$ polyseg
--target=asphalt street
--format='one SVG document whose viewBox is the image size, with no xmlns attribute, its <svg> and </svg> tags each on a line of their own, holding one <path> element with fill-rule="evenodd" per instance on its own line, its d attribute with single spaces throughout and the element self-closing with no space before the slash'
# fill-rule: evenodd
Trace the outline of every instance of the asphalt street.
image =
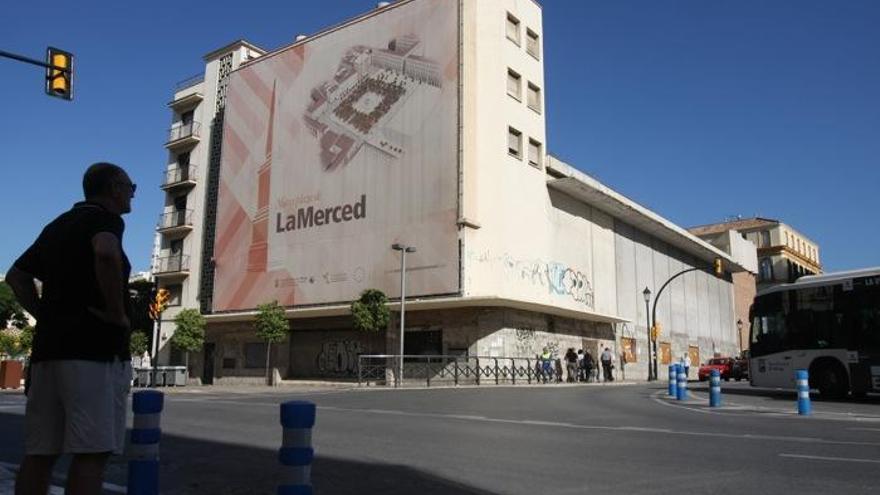
<svg viewBox="0 0 880 495">
<path fill-rule="evenodd" d="M 691 401 L 679 402 L 667 397 L 664 384 L 644 384 L 413 389 L 265 388 L 187 388 L 168 392 L 163 419 L 161 492 L 171 494 L 272 494 L 283 471 L 276 458 L 281 439 L 278 404 L 289 399 L 311 399 L 319 406 L 313 440 L 317 455 L 311 472 L 316 494 L 570 494 L 593 493 L 634 494 L 675 493 L 876 493 L 880 484 L 880 397 L 837 402 L 815 401 L 812 417 L 797 417 L 794 393 L 752 389 L 746 383 L 725 383 L 724 407 L 710 410 L 705 385 L 692 383 Z M 23 396 L 17 392 L 0 394 L 0 466 L 12 466 L 21 460 Z M 108 494 L 125 484 L 125 462 L 120 457 L 108 469 Z"/>
</svg>

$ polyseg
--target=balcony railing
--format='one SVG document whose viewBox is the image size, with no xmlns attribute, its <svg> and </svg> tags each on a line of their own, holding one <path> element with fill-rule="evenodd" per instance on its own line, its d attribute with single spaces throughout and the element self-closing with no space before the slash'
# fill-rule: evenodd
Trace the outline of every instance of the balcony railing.
<svg viewBox="0 0 880 495">
<path fill-rule="evenodd" d="M 179 82 L 175 86 L 175 92 L 178 92 L 184 89 L 194 85 L 200 83 L 204 80 L 204 73 L 200 73 L 194 75 Z"/>
<path fill-rule="evenodd" d="M 162 230 L 175 229 L 181 227 L 192 227 L 192 222 L 193 210 L 188 209 L 184 210 L 179 210 L 160 214 L 157 230 Z"/>
<path fill-rule="evenodd" d="M 197 174 L 197 169 L 195 165 L 190 164 L 183 166 L 178 166 L 167 170 L 163 179 L 162 188 L 169 188 L 186 183 L 195 183 L 195 178 Z"/>
<path fill-rule="evenodd" d="M 168 142 L 170 143 L 191 137 L 199 138 L 200 122 L 191 122 L 172 127 L 169 132 L 169 138 Z"/>
<path fill-rule="evenodd" d="M 167 274 L 185 272 L 189 271 L 189 255 L 176 254 L 178 255 L 173 255 L 156 259 L 156 264 L 154 274 Z"/>
</svg>

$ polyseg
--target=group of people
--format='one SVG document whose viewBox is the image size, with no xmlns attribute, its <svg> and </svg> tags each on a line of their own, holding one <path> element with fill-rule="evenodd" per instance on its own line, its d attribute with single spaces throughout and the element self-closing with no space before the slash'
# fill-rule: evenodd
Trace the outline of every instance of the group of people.
<svg viewBox="0 0 880 495">
<path fill-rule="evenodd" d="M 613 381 L 614 357 L 610 349 L 606 347 L 599 357 L 598 361 L 585 349 L 576 350 L 570 347 L 561 359 L 545 347 L 541 355 L 536 356 L 535 371 L 535 376 L 544 383 L 562 383 L 564 378 L 567 383 L 600 381 L 600 369 L 602 381 Z M 563 360 L 565 364 L 565 375 L 563 371 Z"/>
</svg>

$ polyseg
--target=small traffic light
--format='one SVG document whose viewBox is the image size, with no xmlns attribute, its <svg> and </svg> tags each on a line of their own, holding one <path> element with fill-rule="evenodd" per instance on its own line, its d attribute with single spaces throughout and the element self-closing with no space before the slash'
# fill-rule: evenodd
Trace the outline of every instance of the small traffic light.
<svg viewBox="0 0 880 495">
<path fill-rule="evenodd" d="M 167 308 L 170 297 L 170 292 L 164 288 L 160 288 L 157 292 L 155 300 L 156 308 L 159 313 L 163 312 Z"/>
<path fill-rule="evenodd" d="M 716 258 L 715 257 L 713 266 L 714 268 L 714 272 L 716 276 L 723 276 L 724 272 L 723 266 L 723 262 L 721 258 Z"/>
<path fill-rule="evenodd" d="M 50 46 L 47 50 L 46 65 L 47 63 L 46 82 L 46 93 L 51 96 L 68 100 L 72 100 L 73 88 L 72 89 L 73 77 L 73 54 Z"/>
<path fill-rule="evenodd" d="M 652 326 L 651 331 L 651 337 L 652 341 L 655 341 L 659 339 L 661 332 L 661 325 L 658 323 L 656 323 Z"/>
</svg>

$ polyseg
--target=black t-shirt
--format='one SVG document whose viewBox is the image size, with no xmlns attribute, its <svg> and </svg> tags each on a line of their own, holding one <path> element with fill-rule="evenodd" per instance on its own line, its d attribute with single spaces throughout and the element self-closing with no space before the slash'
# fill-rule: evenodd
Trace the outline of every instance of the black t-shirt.
<svg viewBox="0 0 880 495">
<path fill-rule="evenodd" d="M 109 232 L 119 239 L 123 260 L 123 298 L 128 313 L 128 279 L 131 267 L 121 247 L 124 224 L 121 217 L 94 203 L 80 202 L 46 226 L 32 246 L 15 261 L 15 267 L 34 276 L 42 282 L 42 288 L 33 346 L 32 361 L 75 359 L 97 361 L 130 360 L 129 342 L 130 336 L 128 330 L 102 321 L 89 311 L 89 306 L 104 310 L 106 306 L 97 283 L 92 239 L 98 233 Z"/>
</svg>

